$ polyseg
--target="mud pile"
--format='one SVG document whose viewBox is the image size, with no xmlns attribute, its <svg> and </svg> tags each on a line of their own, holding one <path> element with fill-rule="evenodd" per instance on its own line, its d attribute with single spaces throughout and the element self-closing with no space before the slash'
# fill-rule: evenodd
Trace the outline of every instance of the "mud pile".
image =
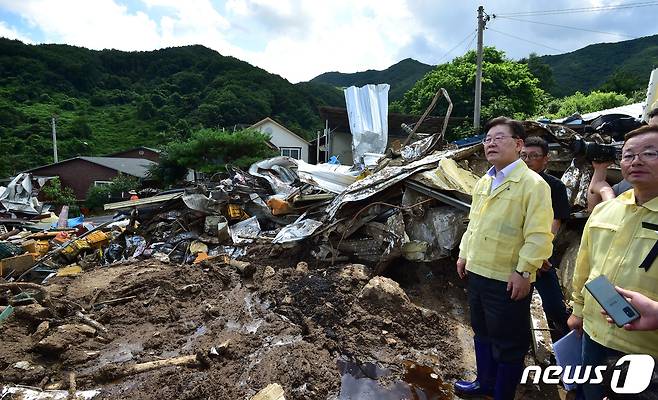
<svg viewBox="0 0 658 400">
<path fill-rule="evenodd" d="M 460 343 L 454 336 L 457 316 L 417 306 L 394 280 L 373 275 L 368 267 L 358 264 L 314 266 L 292 260 L 281 266 L 254 253 L 247 262 L 229 264 L 214 260 L 192 266 L 161 263 L 153 259 L 130 263 L 125 262 L 91 269 L 75 277 L 55 277 L 42 287 L 1 287 L 5 302 L 22 291 L 34 299 L 30 304 L 14 305 L 14 315 L 3 322 L 0 328 L 3 345 L 0 351 L 0 369 L 5 384 L 62 389 L 100 389 L 97 398 L 126 398 L 235 399 L 250 398 L 272 382 L 281 385 L 287 399 L 313 399 L 346 398 L 347 365 L 364 371 L 363 365 L 375 365 L 386 373 L 376 376 L 382 387 L 406 385 L 406 391 L 421 393 L 443 390 L 439 382 L 452 379 L 464 371 Z M 410 369 L 424 366 L 435 381 L 434 388 L 421 388 L 403 381 Z M 165 365 L 141 372 L 140 366 L 158 360 Z M 442 281 L 446 289 L 459 295 L 462 290 Z"/>
</svg>

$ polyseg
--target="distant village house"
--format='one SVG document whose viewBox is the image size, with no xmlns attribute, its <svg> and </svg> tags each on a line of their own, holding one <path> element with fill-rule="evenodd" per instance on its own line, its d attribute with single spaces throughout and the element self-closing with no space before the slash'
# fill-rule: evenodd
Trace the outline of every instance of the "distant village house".
<svg viewBox="0 0 658 400">
<path fill-rule="evenodd" d="M 115 178 L 121 174 L 132 176 L 143 182 L 148 182 L 148 169 L 157 164 L 160 156 L 159 151 L 145 147 L 138 147 L 102 157 L 92 157 L 80 156 L 25 171 L 36 177 L 59 177 L 62 185 L 72 189 L 78 201 L 85 201 L 90 188 L 96 186 L 108 185 Z"/>
<path fill-rule="evenodd" d="M 281 155 L 309 162 L 309 142 L 302 138 L 274 120 L 268 117 L 250 126 L 250 128 L 255 129 L 263 133 L 271 136 L 270 143 L 277 148 Z"/>
</svg>

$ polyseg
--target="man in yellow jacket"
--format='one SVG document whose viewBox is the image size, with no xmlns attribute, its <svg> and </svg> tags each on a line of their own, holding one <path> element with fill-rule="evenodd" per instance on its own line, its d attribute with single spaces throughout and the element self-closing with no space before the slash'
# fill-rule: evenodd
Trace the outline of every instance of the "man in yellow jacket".
<svg viewBox="0 0 658 400">
<path fill-rule="evenodd" d="M 552 239 L 551 226 L 553 219 L 550 188 L 541 176 L 527 167 L 519 158 L 526 134 L 521 123 L 504 117 L 499 117 L 488 122 L 485 128 L 487 134 L 483 141 L 485 156 L 492 166 L 473 188 L 469 227 L 461 240 L 457 271 L 461 278 L 468 276 L 468 299 L 476 354 L 477 376 L 475 382 L 457 381 L 454 386 L 456 393 L 463 396 L 493 395 L 496 400 L 512 400 L 523 371 L 523 361 L 531 342 L 530 327 L 530 293 L 537 271 L 552 252 Z"/>
<path fill-rule="evenodd" d="M 624 354 L 649 354 L 658 358 L 658 331 L 629 331 L 607 323 L 601 316 L 601 307 L 584 287 L 587 282 L 604 274 L 613 284 L 642 294 L 651 298 L 658 298 L 658 196 L 658 125 L 639 128 L 627 134 L 620 163 L 623 177 L 632 185 L 632 189 L 611 200 L 601 203 L 595 207 L 584 229 L 577 258 L 573 281 L 573 312 L 568 322 L 570 327 L 583 335 L 583 365 L 605 365 L 609 358 L 618 357 Z M 586 400 L 601 400 L 606 389 L 601 385 L 587 385 L 583 387 Z"/>
</svg>

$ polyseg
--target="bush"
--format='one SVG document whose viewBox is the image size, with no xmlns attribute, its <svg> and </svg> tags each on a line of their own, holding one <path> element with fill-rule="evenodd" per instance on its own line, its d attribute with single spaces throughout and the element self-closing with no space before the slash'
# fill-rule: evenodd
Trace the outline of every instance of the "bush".
<svg viewBox="0 0 658 400">
<path fill-rule="evenodd" d="M 86 207 L 92 210 L 98 210 L 102 208 L 104 204 L 111 202 L 113 198 L 121 196 L 131 190 L 136 190 L 139 186 L 139 181 L 134 177 L 126 175 L 119 175 L 113 179 L 110 184 L 101 186 L 95 186 L 90 188 L 87 194 L 87 199 L 85 203 Z"/>
<path fill-rule="evenodd" d="M 51 203 L 57 206 L 61 206 L 65 205 L 70 206 L 76 205 L 76 200 L 75 195 L 72 189 L 68 187 L 63 187 L 60 179 L 58 177 L 49 181 L 42 189 L 46 200 Z"/>
<path fill-rule="evenodd" d="M 61 182 L 59 178 L 55 178 L 46 183 L 46 185 L 41 189 L 47 202 L 55 206 L 55 212 L 63 206 L 69 206 L 68 217 L 74 217 L 80 215 L 80 208 L 78 207 L 75 195 L 71 188 L 62 186 Z"/>
</svg>

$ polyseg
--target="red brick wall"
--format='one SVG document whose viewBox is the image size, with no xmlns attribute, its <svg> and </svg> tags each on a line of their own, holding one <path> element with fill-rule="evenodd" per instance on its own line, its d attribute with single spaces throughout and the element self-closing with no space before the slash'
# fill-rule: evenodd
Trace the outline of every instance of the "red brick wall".
<svg viewBox="0 0 658 400">
<path fill-rule="evenodd" d="M 76 199 L 81 200 L 86 199 L 89 188 L 94 186 L 94 181 L 110 181 L 118 175 L 118 171 L 80 159 L 74 159 L 63 162 L 54 165 L 41 167 L 30 171 L 33 176 L 59 176 L 63 186 L 70 187 L 75 193 Z"/>
</svg>

